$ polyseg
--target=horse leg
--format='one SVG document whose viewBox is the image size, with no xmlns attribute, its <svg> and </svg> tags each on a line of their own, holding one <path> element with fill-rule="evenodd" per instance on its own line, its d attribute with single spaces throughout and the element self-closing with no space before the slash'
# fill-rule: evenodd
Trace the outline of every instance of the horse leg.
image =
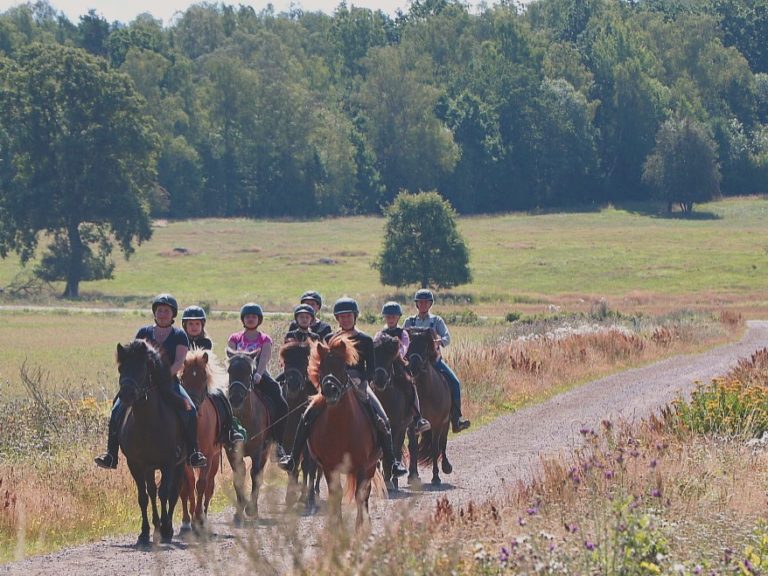
<svg viewBox="0 0 768 576">
<path fill-rule="evenodd" d="M 150 526 L 147 512 L 147 508 L 149 503 L 149 497 L 147 493 L 145 476 L 139 468 L 132 466 L 129 461 L 129 467 L 137 488 L 137 493 L 138 503 L 141 511 L 142 519 L 141 531 L 137 541 L 137 547 L 145 547 L 150 545 L 150 533 L 149 535 Z"/>
<path fill-rule="evenodd" d="M 160 518 L 157 507 L 157 485 L 155 479 L 155 473 L 153 469 L 145 472 L 146 489 L 152 509 L 152 525 L 154 528 L 158 528 L 160 524 Z"/>
<path fill-rule="evenodd" d="M 357 488 L 355 496 L 357 506 L 356 529 L 359 532 L 363 527 L 365 518 L 369 518 L 369 499 L 371 491 L 371 482 L 366 473 L 362 472 L 357 474 Z"/>
<path fill-rule="evenodd" d="M 409 427 L 407 434 L 408 436 L 409 465 L 408 483 L 415 483 L 420 480 L 418 470 L 418 439 L 412 428 Z"/>
<path fill-rule="evenodd" d="M 445 432 L 441 435 L 440 444 L 440 452 L 442 460 L 441 462 L 441 466 L 443 473 L 447 474 L 451 474 L 453 469 L 451 464 L 447 458 L 446 452 L 448 431 L 446 426 Z"/>
<path fill-rule="evenodd" d="M 247 503 L 245 495 L 245 464 L 242 451 L 238 450 L 227 449 L 226 452 L 229 463 L 233 473 L 233 484 L 237 499 L 233 521 L 236 526 L 241 526 L 244 519 L 244 510 Z"/>
<path fill-rule="evenodd" d="M 195 504 L 194 523 L 198 528 L 203 524 L 204 516 L 204 499 L 208 486 L 208 479 L 211 463 L 209 461 L 207 466 L 199 471 L 198 478 L 195 487 Z"/>
<path fill-rule="evenodd" d="M 191 467 L 185 465 L 182 480 L 180 493 L 183 515 L 180 533 L 185 533 L 191 531 L 191 515 L 195 513 L 194 488 L 194 472 Z"/>
<path fill-rule="evenodd" d="M 169 489 L 167 505 L 167 517 L 168 539 L 169 543 L 171 541 L 173 534 L 173 516 L 176 504 L 177 504 L 185 465 L 182 461 L 173 467 L 171 477 L 169 481 Z"/>
<path fill-rule="evenodd" d="M 285 505 L 289 506 L 298 501 L 302 500 L 306 487 L 306 472 L 304 472 L 303 477 L 304 488 L 300 490 L 298 479 L 299 471 L 298 467 L 294 467 L 294 470 L 289 475 L 285 497 Z M 304 465 L 302 462 L 302 470 L 304 470 Z"/>
<path fill-rule="evenodd" d="M 265 452 L 264 447 L 258 447 L 251 456 L 251 468 L 250 475 L 252 484 L 251 489 L 250 499 L 246 507 L 245 511 L 248 516 L 254 518 L 258 518 L 258 500 L 261 477 L 261 473 Z"/>
<path fill-rule="evenodd" d="M 314 515 L 317 511 L 315 485 L 316 477 L 319 485 L 318 465 L 312 457 L 304 459 L 305 480 L 309 485 L 306 495 L 305 511 L 305 515 Z"/>
<path fill-rule="evenodd" d="M 432 467 L 433 475 L 430 483 L 434 486 L 438 486 L 442 483 L 439 476 L 439 472 L 438 463 L 440 455 L 440 446 L 441 438 L 435 437 L 436 432 L 432 431 L 433 433 L 431 451 Z"/>
<path fill-rule="evenodd" d="M 343 494 L 341 489 L 340 472 L 336 471 L 331 472 L 325 471 L 325 477 L 328 488 L 328 526 L 331 530 L 341 528 L 342 514 L 342 506 L 341 508 Z"/>
<path fill-rule="evenodd" d="M 209 459 L 209 471 L 203 511 L 204 519 L 207 519 L 207 517 L 209 506 L 215 487 L 215 478 L 218 473 L 220 465 L 220 451 L 211 459 Z"/>
</svg>

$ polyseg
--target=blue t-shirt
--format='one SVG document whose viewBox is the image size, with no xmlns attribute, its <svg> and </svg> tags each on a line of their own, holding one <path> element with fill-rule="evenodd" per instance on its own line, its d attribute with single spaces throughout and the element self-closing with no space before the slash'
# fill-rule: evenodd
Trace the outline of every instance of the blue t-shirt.
<svg viewBox="0 0 768 576">
<path fill-rule="evenodd" d="M 172 327 L 171 332 L 160 347 L 161 347 L 170 366 L 174 365 L 176 358 L 176 349 L 179 344 L 189 348 L 189 340 L 187 334 L 181 329 L 176 327 Z M 136 339 L 144 339 L 156 346 L 158 345 L 154 338 L 154 325 L 150 325 L 140 328 L 136 335 Z"/>
</svg>

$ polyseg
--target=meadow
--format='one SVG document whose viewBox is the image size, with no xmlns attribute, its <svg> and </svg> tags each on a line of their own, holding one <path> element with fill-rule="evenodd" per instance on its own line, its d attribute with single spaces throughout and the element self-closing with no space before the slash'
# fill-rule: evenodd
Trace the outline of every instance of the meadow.
<svg viewBox="0 0 768 576">
<path fill-rule="evenodd" d="M 380 304 L 393 296 L 407 302 L 414 288 L 396 290 L 381 286 L 370 264 L 379 248 L 383 219 L 347 218 L 335 220 L 300 222 L 211 220 L 158 223 L 153 239 L 140 247 L 130 261 L 118 261 L 114 280 L 82 284 L 83 302 L 63 303 L 57 299 L 58 285 L 17 297 L 6 287 L 0 301 L 20 308 L 0 310 L 0 474 L 0 561 L 135 529 L 133 487 L 124 465 L 107 483 L 90 459 L 104 444 L 108 410 L 116 390 L 115 344 L 128 341 L 140 326 L 151 322 L 149 300 L 158 291 L 172 291 L 183 305 L 200 302 L 210 309 L 208 328 L 221 356 L 227 335 L 240 327 L 236 311 L 244 301 L 259 300 L 270 313 L 263 329 L 279 340 L 288 326 L 290 310 L 298 295 L 309 287 L 321 291 L 329 303 L 342 294 L 354 295 L 362 304 L 361 329 L 374 333 Z M 669 218 L 646 207 L 574 213 L 461 218 L 458 224 L 470 245 L 474 282 L 452 291 L 438 291 L 437 310 L 449 320 L 454 340 L 446 355 L 464 383 L 465 413 L 476 422 L 544 399 L 586 380 L 674 354 L 697 351 L 740 336 L 744 317 L 765 317 L 768 307 L 763 271 L 768 266 L 767 199 L 742 197 L 701 206 L 695 220 Z M 21 277 L 17 262 L 0 260 L 0 286 L 8 286 Z M 486 569 L 470 555 L 461 558 L 464 574 Z M 462 543 L 474 538 L 462 522 L 451 520 Z M 36 304 L 90 308 L 94 310 L 32 310 Z M 499 542 L 488 538 L 479 557 Z M 215 506 L 226 506 L 228 495 L 222 491 Z M 118 311 L 96 311 L 105 306 L 123 308 Z M 478 505 L 478 515 L 491 509 Z M 55 485 L 63 474 L 66 484 Z"/>
</svg>

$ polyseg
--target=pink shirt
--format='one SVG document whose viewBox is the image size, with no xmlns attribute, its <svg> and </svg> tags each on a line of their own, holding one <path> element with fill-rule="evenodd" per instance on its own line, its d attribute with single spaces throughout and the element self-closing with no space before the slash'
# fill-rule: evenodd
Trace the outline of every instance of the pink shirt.
<svg viewBox="0 0 768 576">
<path fill-rule="evenodd" d="M 228 346 L 237 351 L 252 352 L 261 349 L 267 343 L 271 344 L 272 340 L 270 336 L 260 331 L 255 339 L 248 339 L 244 330 L 238 332 L 231 334 L 228 340 Z"/>
</svg>

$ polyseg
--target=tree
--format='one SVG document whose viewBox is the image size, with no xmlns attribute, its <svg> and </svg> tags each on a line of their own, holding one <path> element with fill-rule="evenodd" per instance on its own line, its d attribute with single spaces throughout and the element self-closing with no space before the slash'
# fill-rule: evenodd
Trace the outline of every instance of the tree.
<svg viewBox="0 0 768 576">
<path fill-rule="evenodd" d="M 468 249 L 455 224 L 456 212 L 436 191 L 414 194 L 402 190 L 393 203 L 386 210 L 387 221 L 383 248 L 373 265 L 379 271 L 382 284 L 401 287 L 410 284 L 419 283 L 423 289 L 431 285 L 448 288 L 471 282 Z"/>
<path fill-rule="evenodd" d="M 659 130 L 654 151 L 645 162 L 643 176 L 644 181 L 656 188 L 662 198 L 668 201 L 670 208 L 675 203 L 679 204 L 684 213 L 690 213 L 693 209 L 694 202 L 704 202 L 720 195 L 719 185 L 721 176 L 717 160 L 717 145 L 704 124 L 690 118 L 677 119 L 673 118 L 666 121 Z"/>
<path fill-rule="evenodd" d="M 142 103 L 129 77 L 108 68 L 106 61 L 93 57 L 82 50 L 55 45 L 33 45 L 19 53 L 19 61 L 0 64 L 0 121 L 5 162 L 0 174 L 3 193 L 0 197 L 0 256 L 5 258 L 12 249 L 26 264 L 34 255 L 42 232 L 52 239 L 49 255 L 43 256 L 41 273 L 47 278 L 66 280 L 63 297 L 78 298 L 80 281 L 110 277 L 112 270 L 107 258 L 116 243 L 127 257 L 132 253 L 134 240 L 140 242 L 151 236 L 147 197 L 153 188 L 157 138 L 142 111 Z"/>
</svg>

